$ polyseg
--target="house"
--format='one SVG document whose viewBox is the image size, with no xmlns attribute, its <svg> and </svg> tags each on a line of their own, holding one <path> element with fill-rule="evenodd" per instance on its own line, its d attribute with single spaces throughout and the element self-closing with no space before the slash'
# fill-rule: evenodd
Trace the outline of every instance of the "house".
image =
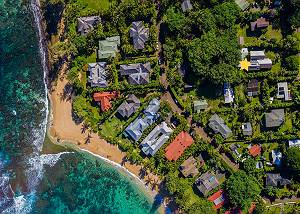
<svg viewBox="0 0 300 214">
<path fill-rule="evenodd" d="M 265 123 L 267 128 L 272 128 L 280 126 L 284 121 L 285 117 L 284 109 L 274 109 L 270 112 L 265 114 Z"/>
<path fill-rule="evenodd" d="M 241 155 L 238 151 L 237 149 L 238 149 L 236 144 L 231 144 L 230 147 L 231 151 L 239 158 L 241 157 Z"/>
<path fill-rule="evenodd" d="M 278 151 L 272 150 L 271 154 L 272 158 L 272 163 L 275 165 L 280 166 L 281 164 L 282 157 L 282 153 Z"/>
<path fill-rule="evenodd" d="M 98 59 L 102 59 L 113 58 L 115 57 L 117 52 L 118 52 L 118 47 L 120 44 L 120 36 L 115 36 L 113 37 L 109 37 L 104 40 L 99 41 Z"/>
<path fill-rule="evenodd" d="M 270 23 L 264 18 L 262 17 L 258 19 L 255 21 L 250 23 L 251 29 L 251 31 L 255 31 L 257 29 L 262 29 L 268 27 Z"/>
<path fill-rule="evenodd" d="M 235 0 L 235 3 L 239 6 L 242 11 L 245 11 L 247 9 L 249 9 L 247 8 L 251 5 L 245 0 Z"/>
<path fill-rule="evenodd" d="M 230 85 L 229 83 L 225 83 L 224 86 L 224 93 L 225 103 L 228 104 L 233 102 L 234 100 L 234 95 L 233 90 Z"/>
<path fill-rule="evenodd" d="M 130 138 L 136 142 L 137 141 L 140 139 L 145 129 L 151 125 L 157 120 L 159 116 L 158 111 L 160 107 L 160 101 L 155 98 L 151 100 L 148 106 L 144 111 L 144 113 L 143 117 L 139 117 L 134 121 L 125 129 L 124 134 L 126 137 Z"/>
<path fill-rule="evenodd" d="M 94 29 L 94 27 L 100 23 L 101 19 L 99 16 L 90 16 L 88 17 L 79 17 L 77 20 L 77 32 L 81 34 L 83 36 L 87 35 L 88 33 Z"/>
<path fill-rule="evenodd" d="M 245 45 L 244 44 L 244 37 L 242 36 L 241 35 L 238 39 L 238 44 L 241 46 Z"/>
<path fill-rule="evenodd" d="M 263 58 L 265 59 L 257 60 L 258 65 L 259 63 L 259 68 L 262 69 L 271 69 L 272 67 L 272 60 L 268 58 Z"/>
<path fill-rule="evenodd" d="M 209 201 L 212 202 L 213 202 L 214 206 L 213 208 L 217 210 L 219 209 L 227 202 L 226 197 L 223 190 L 221 189 L 208 198 Z"/>
<path fill-rule="evenodd" d="M 91 87 L 101 87 L 103 88 L 108 86 L 106 78 L 107 78 L 107 74 L 106 67 L 107 66 L 106 62 L 97 62 L 95 63 L 89 63 L 88 65 L 88 69 L 89 73 L 88 82 L 90 83 Z"/>
<path fill-rule="evenodd" d="M 181 5 L 181 7 L 183 11 L 184 12 L 185 12 L 192 9 L 193 8 L 191 3 L 190 0 L 184 0 Z"/>
<path fill-rule="evenodd" d="M 262 161 L 258 161 L 256 164 L 256 169 L 262 169 L 263 168 L 263 164 Z"/>
<path fill-rule="evenodd" d="M 297 147 L 300 147 L 300 139 L 295 139 L 297 140 L 290 140 L 288 141 L 289 147 L 295 147 L 293 146 Z"/>
<path fill-rule="evenodd" d="M 246 122 L 248 123 L 243 123 L 242 126 L 243 135 L 247 136 L 251 136 L 252 134 L 252 126 L 250 122 Z"/>
<path fill-rule="evenodd" d="M 207 101 L 206 100 L 202 100 L 198 101 L 199 100 L 193 102 L 194 109 L 194 112 L 200 113 L 201 110 L 203 110 L 207 109 L 208 105 Z"/>
<path fill-rule="evenodd" d="M 129 118 L 132 114 L 136 112 L 140 106 L 140 102 L 138 98 L 134 95 L 132 94 L 121 104 L 117 110 L 118 114 L 122 116 L 124 118 Z"/>
<path fill-rule="evenodd" d="M 199 172 L 197 167 L 197 163 L 196 159 L 191 156 L 192 157 L 190 157 L 181 164 L 179 168 L 180 172 L 182 173 L 184 177 L 192 177 L 196 176 Z"/>
<path fill-rule="evenodd" d="M 248 68 L 249 71 L 256 71 L 260 70 L 260 66 L 258 62 L 259 61 L 250 61 Z"/>
<path fill-rule="evenodd" d="M 285 99 L 283 100 L 287 101 L 291 100 L 291 97 L 290 92 L 288 88 L 288 83 L 286 82 L 281 82 L 276 85 L 278 86 L 277 97 L 279 99 Z"/>
<path fill-rule="evenodd" d="M 160 108 L 160 102 L 157 98 L 153 98 L 149 103 L 147 107 L 144 111 L 144 113 L 146 116 L 153 117 L 153 118 L 157 117 L 158 113 L 157 113 Z"/>
<path fill-rule="evenodd" d="M 291 181 L 288 179 L 284 178 L 278 173 L 274 174 L 276 173 L 266 173 L 267 177 L 266 178 L 266 186 L 271 186 L 275 187 L 289 185 L 291 184 Z"/>
<path fill-rule="evenodd" d="M 174 160 L 175 161 L 183 154 L 186 148 L 187 148 L 194 143 L 194 141 L 192 137 L 187 132 L 183 131 L 179 133 L 172 142 L 172 143 L 167 146 L 165 155 L 168 160 L 170 161 Z"/>
<path fill-rule="evenodd" d="M 216 134 L 219 133 L 225 138 L 227 138 L 231 136 L 232 135 L 232 131 L 229 128 L 225 123 L 223 119 L 221 118 L 216 114 L 214 114 L 209 120 L 209 126 Z"/>
<path fill-rule="evenodd" d="M 205 196 L 207 196 L 207 195 L 210 191 L 214 189 L 220 185 L 219 179 L 220 179 L 225 176 L 224 174 L 220 174 L 214 175 L 216 174 L 209 172 L 207 172 L 203 174 L 195 181 L 195 185 L 196 185 L 198 190 Z"/>
<path fill-rule="evenodd" d="M 144 153 L 144 154 L 153 156 L 163 145 L 168 140 L 170 136 L 173 131 L 171 128 L 169 128 L 166 122 L 162 122 L 161 124 L 156 126 L 141 143 L 142 150 Z"/>
<path fill-rule="evenodd" d="M 248 149 L 249 153 L 252 157 L 256 157 L 260 155 L 261 153 L 261 146 L 259 145 L 256 145 L 252 146 Z"/>
<path fill-rule="evenodd" d="M 197 158 L 198 162 L 199 160 L 200 166 L 201 168 L 203 166 L 205 162 L 201 154 L 199 154 Z"/>
<path fill-rule="evenodd" d="M 120 72 L 121 76 L 128 76 L 128 80 L 130 84 L 135 85 L 140 85 L 149 83 L 149 74 L 151 71 L 151 66 L 149 62 L 144 64 L 141 63 L 135 64 L 121 65 L 120 68 Z"/>
<path fill-rule="evenodd" d="M 118 97 L 119 95 L 119 93 L 115 91 L 111 92 L 102 92 L 94 93 L 93 95 L 94 101 L 99 102 L 100 102 L 100 108 L 102 112 L 108 111 L 112 106 L 111 105 L 110 101 L 113 99 Z"/>
<path fill-rule="evenodd" d="M 142 21 L 132 22 L 132 26 L 130 29 L 130 37 L 132 37 L 133 41 L 134 48 L 137 49 L 144 49 L 145 46 L 145 42 L 148 40 L 149 36 L 149 28 L 145 28 L 143 25 Z"/>
<path fill-rule="evenodd" d="M 265 53 L 264 51 L 250 51 L 250 61 L 253 61 L 262 60 L 266 58 Z"/>
<path fill-rule="evenodd" d="M 252 97 L 253 96 L 257 96 L 259 92 L 259 87 L 258 80 L 254 79 L 253 79 L 251 80 L 250 80 L 247 86 L 247 95 Z"/>
<path fill-rule="evenodd" d="M 241 59 L 243 59 L 247 58 L 247 57 L 249 54 L 248 48 L 242 48 L 241 51 Z"/>
</svg>

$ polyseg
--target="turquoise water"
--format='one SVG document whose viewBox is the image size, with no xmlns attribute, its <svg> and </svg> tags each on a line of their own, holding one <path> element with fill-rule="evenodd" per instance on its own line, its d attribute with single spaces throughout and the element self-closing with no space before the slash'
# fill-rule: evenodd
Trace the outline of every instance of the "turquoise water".
<svg viewBox="0 0 300 214">
<path fill-rule="evenodd" d="M 43 76 L 43 69 L 36 28 L 29 0 L 0 0 L 0 213 L 138 213 L 155 213 L 151 200 L 130 177 L 120 172 L 110 165 L 102 161 L 80 153 L 41 154 L 45 135 L 45 126 L 47 114 L 47 104 Z"/>
</svg>

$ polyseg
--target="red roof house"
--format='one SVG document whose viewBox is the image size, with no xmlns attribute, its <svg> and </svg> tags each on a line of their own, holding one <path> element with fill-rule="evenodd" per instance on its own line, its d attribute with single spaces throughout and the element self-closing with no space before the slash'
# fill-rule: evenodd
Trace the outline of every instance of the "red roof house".
<svg viewBox="0 0 300 214">
<path fill-rule="evenodd" d="M 186 148 L 193 144 L 194 142 L 193 138 L 187 133 L 188 132 L 183 131 L 182 132 L 178 134 L 171 144 L 166 148 L 166 152 L 165 154 L 166 158 L 170 161 L 174 160 L 175 161 L 182 155 Z"/>
<path fill-rule="evenodd" d="M 118 97 L 118 92 L 114 91 L 112 92 L 104 92 L 94 93 L 93 97 L 96 102 L 100 102 L 100 107 L 103 112 L 108 110 L 112 107 L 110 101 L 115 98 Z"/>
<path fill-rule="evenodd" d="M 226 199 L 225 195 L 222 189 L 220 190 L 212 195 L 212 196 L 209 197 L 208 200 L 214 203 L 214 207 L 213 208 L 217 210 L 218 209 L 219 209 L 227 202 Z"/>
<path fill-rule="evenodd" d="M 259 145 L 255 145 L 253 146 L 249 149 L 249 153 L 252 157 L 256 157 L 256 156 L 260 155 L 261 151 L 261 147 Z"/>
</svg>

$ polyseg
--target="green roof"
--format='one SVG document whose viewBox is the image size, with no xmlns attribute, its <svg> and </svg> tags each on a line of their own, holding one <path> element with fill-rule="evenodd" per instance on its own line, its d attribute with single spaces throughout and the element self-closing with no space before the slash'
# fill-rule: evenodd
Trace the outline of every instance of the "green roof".
<svg viewBox="0 0 300 214">
<path fill-rule="evenodd" d="M 118 45 L 120 45 L 120 37 L 118 36 L 114 36 L 116 37 L 110 37 L 105 39 L 107 40 L 103 40 L 99 41 L 99 45 L 98 56 L 99 59 L 103 59 L 111 57 L 115 57 L 118 50 Z"/>
<path fill-rule="evenodd" d="M 240 8 L 240 9 L 244 11 L 245 10 L 249 7 L 250 4 L 245 0 L 235 0 L 235 2 Z"/>
</svg>

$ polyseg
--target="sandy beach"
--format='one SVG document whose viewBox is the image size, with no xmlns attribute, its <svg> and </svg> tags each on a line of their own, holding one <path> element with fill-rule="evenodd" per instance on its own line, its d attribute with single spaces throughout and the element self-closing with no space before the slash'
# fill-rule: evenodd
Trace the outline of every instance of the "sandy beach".
<svg viewBox="0 0 300 214">
<path fill-rule="evenodd" d="M 61 144 L 70 143 L 82 150 L 86 150 L 93 154 L 100 156 L 122 166 L 126 169 L 132 174 L 141 179 L 145 185 L 146 189 L 153 197 L 157 194 L 157 189 L 152 191 L 152 188 L 146 186 L 146 179 L 149 180 L 149 178 L 153 181 L 157 181 L 158 185 L 160 182 L 159 177 L 149 172 L 145 178 L 141 178 L 140 174 L 142 166 L 130 163 L 124 160 L 126 153 L 122 152 L 118 147 L 118 146 L 110 144 L 106 141 L 102 139 L 95 133 L 88 132 L 88 130 L 82 133 L 82 124 L 77 124 L 73 121 L 72 116 L 72 105 L 70 99 L 63 99 L 62 95 L 67 84 L 68 84 L 68 80 L 65 77 L 66 66 L 63 66 L 59 75 L 56 83 L 49 92 L 49 98 L 51 107 L 50 112 L 48 130 L 47 134 L 51 141 L 56 144 Z M 87 138 L 90 133 L 90 143 L 85 144 Z"/>
</svg>

